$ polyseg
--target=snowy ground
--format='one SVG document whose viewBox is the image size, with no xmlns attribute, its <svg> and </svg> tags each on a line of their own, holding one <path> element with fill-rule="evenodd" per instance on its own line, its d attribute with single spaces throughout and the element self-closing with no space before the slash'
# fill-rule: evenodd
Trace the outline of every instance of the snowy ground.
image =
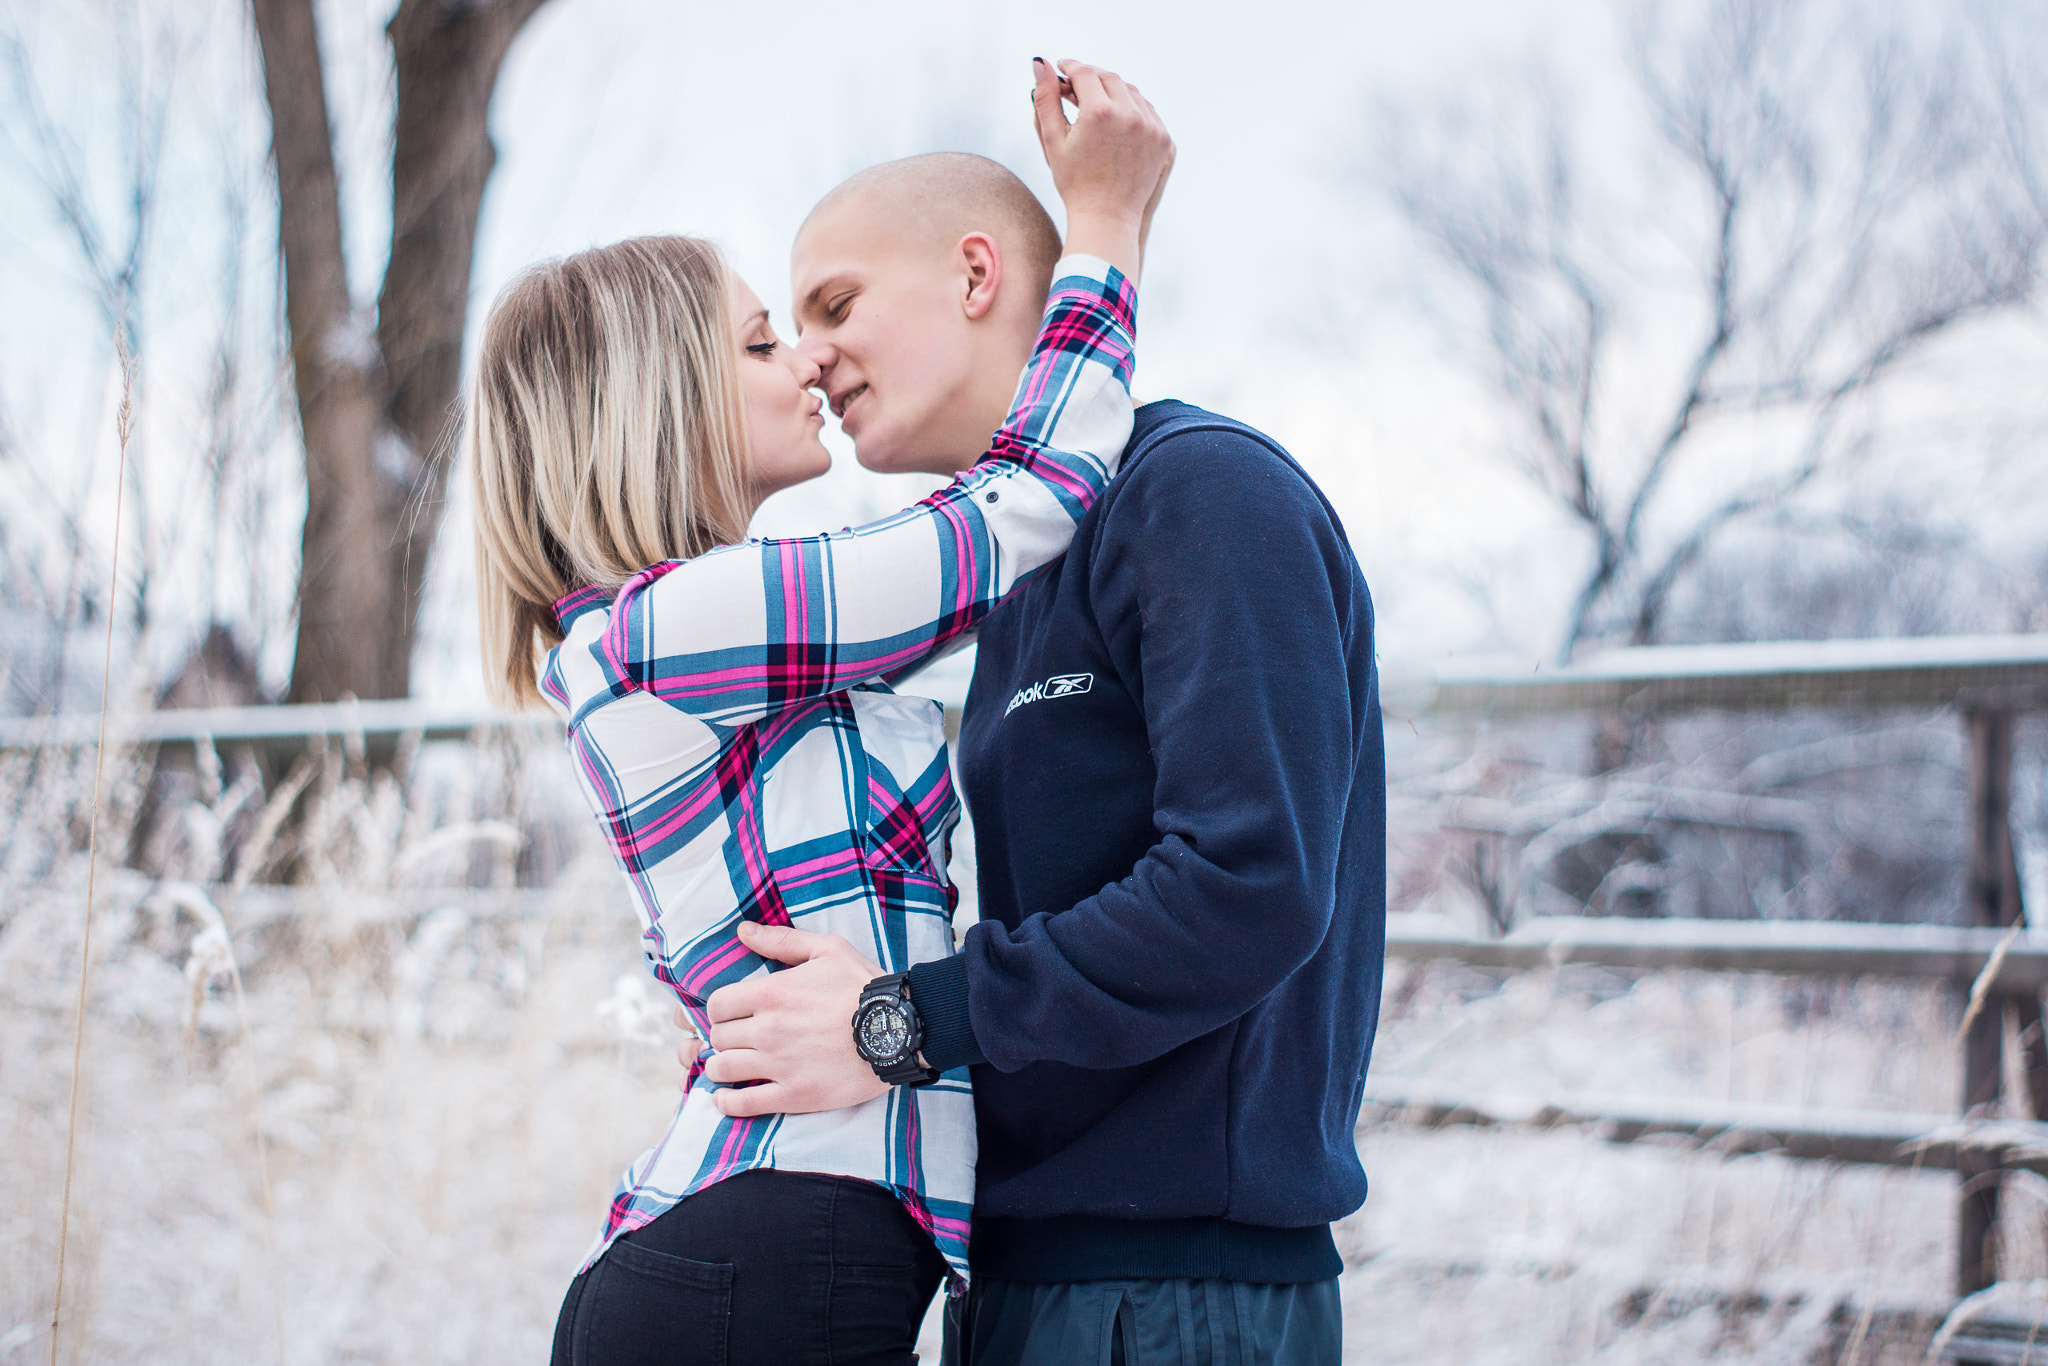
<svg viewBox="0 0 2048 1366">
<path fill-rule="evenodd" d="M 606 868 L 519 901 L 495 893 L 308 893 L 289 914 L 274 893 L 220 906 L 243 977 L 242 1007 L 199 902 L 157 895 L 133 875 L 102 875 L 66 1265 L 63 1363 L 543 1361 L 555 1306 L 622 1163 L 661 1130 L 674 1098 L 669 1032 L 639 974 L 634 929 Z M 1951 1260 L 1953 1177 L 1605 1143 L 1585 1133 L 1370 1128 L 1360 1138 L 1374 1194 L 1341 1231 L 1349 1359 L 1362 1363 L 1839 1362 L 1861 1326 L 1861 1363 L 1917 1361 L 1942 1308 Z M 1442 965 L 1413 978 L 1393 970 L 1375 1076 L 1485 1092 L 1616 1091 L 1697 1099 L 1946 1111 L 1954 1100 L 1952 1007 L 1936 989 L 1689 974 L 1633 977 L 1587 969 L 1509 977 Z M 44 1360 L 56 1260 L 83 886 L 71 870 L 0 908 L 0 1364 Z M 2014 1272 L 2039 1277 L 2048 1267 L 2035 1217 L 2010 1230 Z"/>
</svg>

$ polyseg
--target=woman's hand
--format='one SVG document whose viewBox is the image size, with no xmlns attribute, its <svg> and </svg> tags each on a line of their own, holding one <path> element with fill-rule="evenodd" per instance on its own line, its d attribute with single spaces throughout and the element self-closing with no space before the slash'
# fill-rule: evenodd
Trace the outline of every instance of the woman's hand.
<svg viewBox="0 0 2048 1366">
<path fill-rule="evenodd" d="M 1135 283 L 1140 277 L 1144 242 L 1174 159 L 1175 147 L 1159 115 L 1137 89 L 1110 72 L 1078 62 L 1064 61 L 1057 72 L 1042 59 L 1034 59 L 1034 103 L 1039 140 L 1068 215 L 1067 252 L 1097 256 L 1119 269 Z M 1072 99 L 1077 111 L 1070 122 L 1062 99 Z"/>
</svg>

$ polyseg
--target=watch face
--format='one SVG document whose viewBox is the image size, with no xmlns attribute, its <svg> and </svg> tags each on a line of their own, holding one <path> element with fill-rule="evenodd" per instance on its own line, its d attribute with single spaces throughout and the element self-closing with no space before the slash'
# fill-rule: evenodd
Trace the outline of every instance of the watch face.
<svg viewBox="0 0 2048 1366">
<path fill-rule="evenodd" d="M 909 1018 L 901 1005 L 893 1001 L 875 1001 L 861 1014 L 856 1031 L 856 1044 L 863 1056 L 870 1061 L 893 1059 L 905 1051 L 909 1042 Z"/>
</svg>

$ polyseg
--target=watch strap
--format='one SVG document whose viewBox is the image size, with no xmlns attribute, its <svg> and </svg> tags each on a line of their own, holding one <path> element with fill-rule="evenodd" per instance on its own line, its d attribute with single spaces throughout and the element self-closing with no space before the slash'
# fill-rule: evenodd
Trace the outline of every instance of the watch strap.
<svg viewBox="0 0 2048 1366">
<path fill-rule="evenodd" d="M 912 1052 L 908 1057 L 888 1066 L 873 1065 L 876 1075 L 887 1084 L 914 1087 L 929 1085 L 938 1080 L 941 1074 L 936 1069 L 923 1066 L 918 1062 L 916 1053 Z"/>
<path fill-rule="evenodd" d="M 864 1003 L 877 997 L 892 996 L 908 1002 L 908 972 L 898 972 L 884 975 L 871 980 L 863 990 L 860 1000 Z"/>
</svg>

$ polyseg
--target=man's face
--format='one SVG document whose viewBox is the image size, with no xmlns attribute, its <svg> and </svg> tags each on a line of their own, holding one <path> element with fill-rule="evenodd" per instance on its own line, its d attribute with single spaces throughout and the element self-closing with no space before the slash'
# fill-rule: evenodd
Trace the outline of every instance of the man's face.
<svg viewBox="0 0 2048 1366">
<path fill-rule="evenodd" d="M 881 216 L 848 205 L 814 218 L 799 237 L 791 259 L 799 353 L 817 365 L 828 402 L 854 443 L 860 464 L 878 472 L 956 473 L 979 456 L 1004 413 L 985 414 L 976 381 L 979 338 L 962 304 L 970 285 L 962 268 L 941 250 L 907 240 Z"/>
</svg>

